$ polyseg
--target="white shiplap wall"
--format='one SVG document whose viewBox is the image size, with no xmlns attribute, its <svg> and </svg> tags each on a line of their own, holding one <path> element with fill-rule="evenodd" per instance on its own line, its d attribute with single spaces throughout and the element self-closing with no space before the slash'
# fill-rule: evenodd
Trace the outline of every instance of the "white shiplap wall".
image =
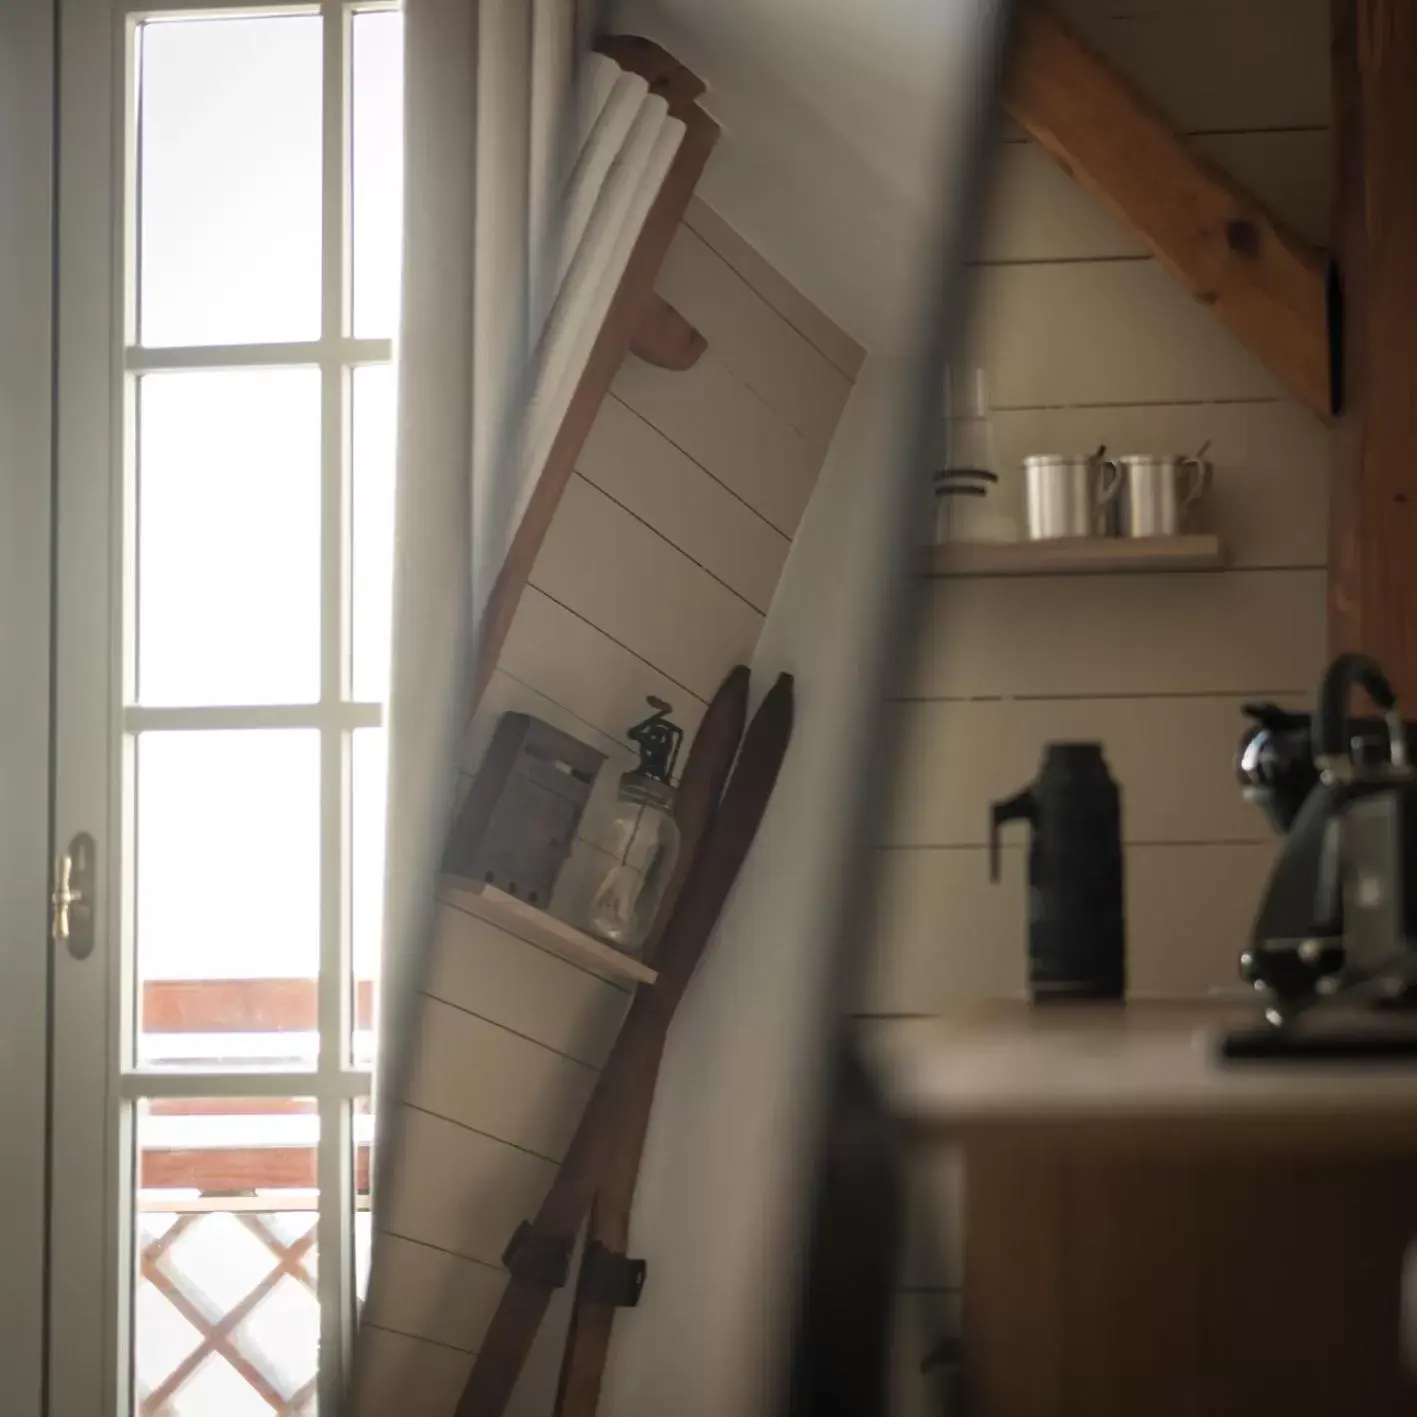
<svg viewBox="0 0 1417 1417">
<path fill-rule="evenodd" d="M 776 274 L 711 211 L 696 202 L 669 253 L 657 287 L 708 338 L 709 349 L 691 371 L 671 374 L 628 359 L 595 423 L 534 569 L 484 702 L 467 735 L 461 768 L 469 781 L 502 712 L 529 711 L 593 745 L 608 756 L 553 908 L 573 918 L 605 862 L 607 816 L 619 773 L 634 760 L 624 730 L 645 715 L 648 693 L 667 698 L 690 735 L 725 672 L 750 658 L 794 533 L 863 356 L 860 349 Z M 533 1213 L 559 1162 L 629 1002 L 625 988 L 540 950 L 444 902 L 418 1022 L 404 1146 L 389 1183 L 388 1230 L 379 1237 L 363 1323 L 375 1350 L 362 1412 L 450 1413 L 505 1279 L 498 1257 L 518 1220 Z M 558 1295 L 512 1410 L 536 1417 L 550 1412 L 568 1308 Z"/>
<path fill-rule="evenodd" d="M 1024 831 L 1012 829 L 1001 884 L 987 883 L 987 804 L 1032 780 L 1048 739 L 1099 738 L 1124 795 L 1130 988 L 1135 995 L 1192 996 L 1235 980 L 1235 962 L 1275 847 L 1267 826 L 1239 800 L 1231 764 L 1247 697 L 1306 703 L 1323 664 L 1329 437 L 1318 421 L 1040 150 L 1006 127 L 980 266 L 972 358 L 988 370 L 1003 466 L 1032 451 L 1193 451 L 1209 439 L 1217 471 L 1210 516 L 1230 548 L 1232 567 L 1223 574 L 932 581 L 923 656 L 902 711 L 908 783 L 884 832 L 882 909 L 865 1012 L 928 1014 L 974 998 L 1021 993 L 1025 984 Z M 1316 245 L 1325 241 L 1329 185 L 1328 0 L 1071 0 L 1061 7 L 1202 146 Z M 919 1175 L 920 1210 L 906 1283 L 946 1298 L 958 1288 L 958 1177 L 940 1156 Z"/>
</svg>

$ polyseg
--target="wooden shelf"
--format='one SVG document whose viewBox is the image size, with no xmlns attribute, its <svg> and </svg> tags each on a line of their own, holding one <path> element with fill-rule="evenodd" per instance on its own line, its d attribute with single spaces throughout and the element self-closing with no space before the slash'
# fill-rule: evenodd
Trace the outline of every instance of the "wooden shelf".
<svg viewBox="0 0 1417 1417">
<path fill-rule="evenodd" d="M 1392 1150 L 1410 1144 L 1417 1124 L 1417 1063 L 1409 1061 L 1221 1061 L 1217 1046 L 1224 1031 L 1260 1025 L 1257 1005 L 1214 1001 L 1044 1005 L 1018 1000 L 976 1005 L 937 1018 L 882 1021 L 865 1025 L 866 1046 L 898 1116 L 915 1132 L 1038 1136 L 1041 1128 L 1067 1128 L 1067 1135 L 1100 1138 L 1113 1131 L 1125 1146 L 1172 1145 L 1230 1127 L 1254 1146 L 1314 1143 Z M 1344 1033 L 1383 1023 L 1371 1011 L 1335 1009 L 1331 1020 L 1314 1011 L 1309 1027 Z"/>
<path fill-rule="evenodd" d="M 1215 570 L 1225 566 L 1225 552 L 1219 537 L 1212 533 L 1150 538 L 1080 538 L 999 543 L 953 543 L 932 548 L 929 574 L 936 576 L 1026 576 L 1117 573 L 1150 573 Z"/>
<path fill-rule="evenodd" d="M 496 888 L 459 877 L 444 875 L 440 883 L 440 897 L 519 938 L 597 973 L 638 983 L 653 983 L 657 978 L 657 971 L 635 958 L 546 912 Z"/>
</svg>

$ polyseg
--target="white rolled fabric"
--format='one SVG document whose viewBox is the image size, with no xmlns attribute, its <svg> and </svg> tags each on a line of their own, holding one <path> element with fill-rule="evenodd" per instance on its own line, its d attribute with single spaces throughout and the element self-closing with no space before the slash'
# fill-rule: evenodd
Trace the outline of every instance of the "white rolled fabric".
<svg viewBox="0 0 1417 1417">
<path fill-rule="evenodd" d="M 528 253 L 530 280 L 527 315 L 527 347 L 536 347 L 555 291 L 561 241 L 560 224 L 552 219 L 563 174 L 569 170 L 580 137 L 572 122 L 575 45 L 573 14 L 565 0 L 532 0 L 528 211 Z"/>
<path fill-rule="evenodd" d="M 572 106 L 566 83 L 570 71 L 555 36 L 571 33 L 569 0 L 540 0 L 530 9 L 516 0 L 485 0 L 479 34 L 485 71 L 496 54 L 495 76 L 480 90 L 475 273 L 471 495 L 474 555 L 471 577 L 474 613 L 479 619 L 585 368 L 638 236 L 686 130 L 645 82 L 602 54 L 585 55 L 579 77 L 580 102 Z"/>
<path fill-rule="evenodd" d="M 555 279 L 557 288 L 564 280 L 575 253 L 579 249 L 607 177 L 623 149 L 649 88 L 644 79 L 624 72 L 613 61 L 599 54 L 589 57 L 584 83 L 585 99 L 582 110 L 576 159 L 565 186 L 561 221 L 562 233 Z"/>
<path fill-rule="evenodd" d="M 472 414 L 470 468 L 474 555 L 472 578 L 475 613 L 480 616 L 509 542 L 507 523 L 516 496 L 500 470 L 513 446 L 518 427 L 511 413 L 523 393 L 528 351 L 530 177 L 530 122 L 533 51 L 530 10 L 522 0 L 481 0 L 478 10 L 477 124 L 474 233 L 470 253 L 473 275 L 473 361 L 467 388 Z"/>
<path fill-rule="evenodd" d="M 607 172 L 582 238 L 571 255 L 537 353 L 535 386 L 527 410 L 514 519 L 519 520 L 533 491 L 587 363 L 646 218 L 685 134 L 685 124 L 668 116 L 667 103 L 645 90 L 627 137 Z"/>
</svg>

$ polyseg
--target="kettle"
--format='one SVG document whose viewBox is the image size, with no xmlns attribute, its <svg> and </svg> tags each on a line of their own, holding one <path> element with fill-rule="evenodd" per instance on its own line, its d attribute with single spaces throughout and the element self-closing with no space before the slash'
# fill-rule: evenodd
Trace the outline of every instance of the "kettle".
<svg viewBox="0 0 1417 1417">
<path fill-rule="evenodd" d="M 1333 662 L 1323 680 L 1309 734 L 1316 781 L 1288 828 L 1284 849 L 1274 866 L 1241 965 L 1241 977 L 1268 995 L 1267 1018 L 1278 1027 L 1324 998 L 1344 995 L 1355 989 L 1389 995 L 1401 993 L 1417 962 L 1417 786 L 1408 761 L 1408 730 L 1399 713 L 1390 683 L 1372 658 L 1346 653 Z M 1383 716 L 1387 741 L 1385 754 L 1376 753 L 1372 720 L 1354 720 L 1346 713 L 1350 690 L 1361 685 Z"/>
<path fill-rule="evenodd" d="M 1025 820 L 1033 827 L 1028 854 L 1028 948 L 1030 992 L 1035 1001 L 1070 999 L 1120 999 L 1125 991 L 1124 881 L 1120 792 L 1109 772 L 1100 743 L 1050 743 L 1045 746 L 1041 770 L 1035 782 L 1013 796 L 992 804 L 990 828 L 990 879 L 999 880 L 1001 828 L 1010 820 Z"/>
<path fill-rule="evenodd" d="M 1388 993 L 1400 992 L 1417 957 L 1417 788 L 1407 754 L 1407 734 L 1391 685 L 1377 664 L 1364 655 L 1350 654 L 1337 659 L 1322 687 L 1316 759 L 1323 780 L 1336 786 L 1338 830 L 1330 835 L 1319 888 L 1340 902 L 1344 927 L 1344 971 L 1348 984 L 1388 981 Z M 1349 687 L 1359 682 L 1384 715 L 1388 734 L 1388 760 L 1374 763 L 1357 762 L 1348 749 L 1354 741 L 1346 711 Z"/>
</svg>

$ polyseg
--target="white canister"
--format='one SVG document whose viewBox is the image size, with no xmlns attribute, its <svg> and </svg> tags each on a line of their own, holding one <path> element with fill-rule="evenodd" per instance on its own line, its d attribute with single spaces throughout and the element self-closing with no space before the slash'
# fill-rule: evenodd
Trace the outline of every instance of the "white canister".
<svg viewBox="0 0 1417 1417">
<path fill-rule="evenodd" d="M 997 475 L 984 469 L 965 472 L 943 471 L 934 475 L 934 491 L 936 514 L 934 533 L 936 544 L 985 542 L 992 543 L 1017 541 L 1018 533 L 1015 521 L 1002 509 Z"/>
</svg>

